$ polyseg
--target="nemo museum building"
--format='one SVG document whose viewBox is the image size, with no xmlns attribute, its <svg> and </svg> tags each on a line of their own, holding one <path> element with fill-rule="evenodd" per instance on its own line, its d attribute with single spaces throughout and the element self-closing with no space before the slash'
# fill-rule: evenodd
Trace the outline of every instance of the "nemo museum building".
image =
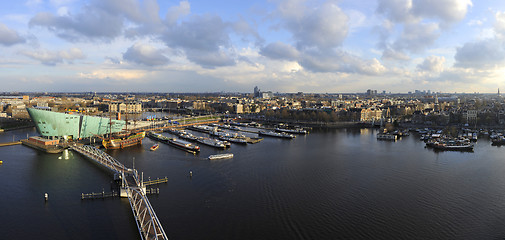
<svg viewBox="0 0 505 240">
<path fill-rule="evenodd" d="M 57 112 L 53 112 L 48 108 L 26 108 L 31 118 L 34 123 L 39 134 L 44 137 L 54 139 L 79 139 L 112 133 L 121 132 L 127 122 L 120 120 L 111 120 L 107 118 L 75 114 L 70 114 Z"/>
</svg>

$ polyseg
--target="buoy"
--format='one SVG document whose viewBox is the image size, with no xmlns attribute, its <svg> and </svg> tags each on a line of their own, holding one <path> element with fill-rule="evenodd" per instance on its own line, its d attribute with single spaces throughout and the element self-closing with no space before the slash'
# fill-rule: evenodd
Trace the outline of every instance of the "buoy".
<svg viewBox="0 0 505 240">
<path fill-rule="evenodd" d="M 45 201 L 48 201 L 48 193 L 45 193 L 44 198 L 45 196 Z"/>
<path fill-rule="evenodd" d="M 4 163 L 2 162 L 4 161 L 0 160 L 0 165 Z"/>
<path fill-rule="evenodd" d="M 189 171 L 189 176 L 192 177 L 192 171 Z"/>
</svg>

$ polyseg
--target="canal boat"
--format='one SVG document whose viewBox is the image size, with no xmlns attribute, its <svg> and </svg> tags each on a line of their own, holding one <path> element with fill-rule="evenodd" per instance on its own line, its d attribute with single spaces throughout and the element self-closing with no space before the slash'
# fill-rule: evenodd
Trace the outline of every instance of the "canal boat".
<svg viewBox="0 0 505 240">
<path fill-rule="evenodd" d="M 293 134 L 306 134 L 308 133 L 305 129 L 299 128 L 292 129 L 282 128 L 275 128 L 275 131 L 280 132 L 288 133 Z"/>
<path fill-rule="evenodd" d="M 225 142 L 215 139 L 201 137 L 196 139 L 197 143 L 198 142 L 206 145 L 209 146 L 221 149 L 225 149 L 226 147 L 226 146 Z"/>
<path fill-rule="evenodd" d="M 169 144 L 177 148 L 187 151 L 191 153 L 196 153 L 200 151 L 200 147 L 189 142 L 181 139 L 173 138 L 169 138 L 167 142 Z"/>
<path fill-rule="evenodd" d="M 258 134 L 261 135 L 273 137 L 283 138 L 290 139 L 296 138 L 295 137 L 294 135 L 282 132 L 264 131 L 259 131 Z"/>
</svg>

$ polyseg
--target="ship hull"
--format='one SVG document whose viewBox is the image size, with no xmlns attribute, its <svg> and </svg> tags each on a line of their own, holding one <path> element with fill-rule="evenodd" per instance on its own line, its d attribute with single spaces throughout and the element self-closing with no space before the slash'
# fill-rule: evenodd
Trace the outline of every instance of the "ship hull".
<svg viewBox="0 0 505 240">
<path fill-rule="evenodd" d="M 107 149 L 120 149 L 137 145 L 141 145 L 142 141 L 145 136 L 145 132 L 140 132 L 123 139 L 113 139 L 103 140 L 102 145 Z"/>
</svg>

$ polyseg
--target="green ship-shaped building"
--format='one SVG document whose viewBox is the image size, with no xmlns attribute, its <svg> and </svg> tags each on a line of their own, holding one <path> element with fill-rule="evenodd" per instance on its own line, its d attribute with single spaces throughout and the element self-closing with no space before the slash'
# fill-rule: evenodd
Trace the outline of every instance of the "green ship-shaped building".
<svg viewBox="0 0 505 240">
<path fill-rule="evenodd" d="M 96 135 L 102 135 L 112 133 L 121 132 L 125 126 L 126 122 L 121 120 L 111 120 L 107 118 L 92 116 L 54 112 L 46 110 L 34 108 L 26 108 L 29 114 L 36 127 L 38 133 L 42 136 L 50 138 L 59 138 L 78 139 L 92 137 Z"/>
</svg>

